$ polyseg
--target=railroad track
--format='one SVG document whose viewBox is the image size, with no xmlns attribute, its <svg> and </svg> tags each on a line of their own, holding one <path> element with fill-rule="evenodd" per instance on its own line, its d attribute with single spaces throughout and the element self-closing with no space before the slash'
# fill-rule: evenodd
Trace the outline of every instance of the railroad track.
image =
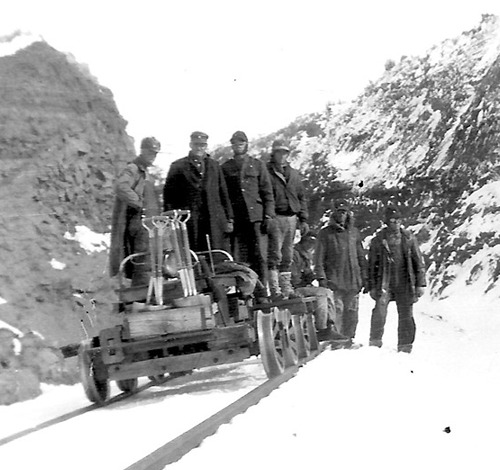
<svg viewBox="0 0 500 470">
<path fill-rule="evenodd" d="M 176 461 L 193 449 L 200 445 L 205 438 L 216 432 L 219 426 L 230 421 L 237 415 L 242 413 L 268 395 L 282 384 L 294 376 L 302 365 L 318 356 L 325 347 L 321 347 L 305 359 L 300 360 L 298 364 L 288 368 L 280 375 L 272 379 L 267 380 L 242 397 L 197 425 L 166 443 L 155 451 L 129 466 L 127 470 L 143 470 L 163 469 L 164 466 Z M 154 382 L 148 382 L 132 392 L 124 392 L 111 398 L 103 404 L 94 404 L 70 412 L 0 439 L 0 447 L 35 433 L 80 416 L 91 411 L 101 409 L 122 402 L 143 391 L 159 384 Z M 181 377 L 166 377 L 162 385 Z M 260 359 L 245 362 L 248 365 L 260 363 Z M 195 378 L 196 374 L 189 377 L 188 382 Z M 222 364 L 218 367 L 226 368 Z"/>
<path fill-rule="evenodd" d="M 299 361 L 297 365 L 287 368 L 282 374 L 274 378 L 269 379 L 245 395 L 189 430 L 168 442 L 157 450 L 126 468 L 126 470 L 161 470 L 167 465 L 176 462 L 189 452 L 200 445 L 204 439 L 215 433 L 220 426 L 229 422 L 238 415 L 245 412 L 249 408 L 254 405 L 267 396 L 281 385 L 295 376 L 301 366 L 313 359 L 323 352 L 324 346 L 319 349 L 308 357 Z"/>
<path fill-rule="evenodd" d="M 134 392 L 123 392 L 110 399 L 103 404 L 94 404 L 69 412 L 26 429 L 0 439 L 0 447 L 4 445 L 34 433 L 69 420 L 77 417 L 94 410 L 114 404 L 129 398 L 153 386 L 157 385 L 157 383 L 150 382 L 138 387 Z M 166 377 L 163 384 L 177 377 Z"/>
</svg>

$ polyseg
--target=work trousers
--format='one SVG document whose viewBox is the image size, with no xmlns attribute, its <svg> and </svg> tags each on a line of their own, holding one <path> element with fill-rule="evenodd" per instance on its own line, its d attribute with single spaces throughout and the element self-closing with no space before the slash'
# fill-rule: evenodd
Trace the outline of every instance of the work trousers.
<svg viewBox="0 0 500 470">
<path fill-rule="evenodd" d="M 233 254 L 235 261 L 247 264 L 252 270 L 256 272 L 262 284 L 261 288 L 256 288 L 256 295 L 263 296 L 267 293 L 262 286 L 267 286 L 267 241 L 266 236 L 262 234 L 261 230 L 262 222 L 239 222 L 235 227 L 235 231 L 233 234 L 232 244 Z"/>
<path fill-rule="evenodd" d="M 142 224 L 140 214 L 136 214 L 129 218 L 125 235 L 127 244 L 128 244 L 131 254 L 144 252 L 146 254 L 134 258 L 130 261 L 133 267 L 132 272 L 131 282 L 133 286 L 148 284 L 151 273 L 151 261 L 150 254 L 149 237 L 147 229 Z"/>
<path fill-rule="evenodd" d="M 372 312 L 370 336 L 370 344 L 381 346 L 386 320 L 388 307 L 388 303 L 392 300 L 396 302 L 398 317 L 398 349 L 403 348 L 411 347 L 414 341 L 416 332 L 416 327 L 413 315 L 413 297 L 406 292 L 402 293 L 395 292 L 390 295 L 379 297 Z"/>
<path fill-rule="evenodd" d="M 332 290 L 324 287 L 307 286 L 295 289 L 295 291 L 305 297 L 312 296 L 316 296 L 316 306 L 314 314 L 315 320 L 315 325 L 317 330 L 327 329 L 328 323 L 333 323 L 337 328 L 336 321 L 336 314 L 334 296 Z"/>
<path fill-rule="evenodd" d="M 297 223 L 297 215 L 287 216 L 277 215 L 272 221 L 269 231 L 268 263 L 269 269 L 277 269 L 281 272 L 290 272 L 293 259 L 294 240 Z"/>
<path fill-rule="evenodd" d="M 359 297 L 357 291 L 349 291 L 333 289 L 336 313 L 336 322 L 337 328 L 341 334 L 351 339 L 355 337 L 358 321 Z"/>
</svg>

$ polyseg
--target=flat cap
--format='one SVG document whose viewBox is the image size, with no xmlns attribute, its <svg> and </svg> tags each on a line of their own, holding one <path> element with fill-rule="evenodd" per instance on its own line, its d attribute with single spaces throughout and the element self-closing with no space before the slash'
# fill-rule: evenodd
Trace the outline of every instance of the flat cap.
<svg viewBox="0 0 500 470">
<path fill-rule="evenodd" d="M 246 134 L 242 131 L 236 131 L 232 136 L 230 140 L 231 143 L 234 143 L 239 141 L 242 142 L 248 142 L 248 139 Z"/>
<path fill-rule="evenodd" d="M 349 211 L 351 208 L 351 206 L 349 202 L 345 199 L 337 199 L 333 204 L 332 206 L 333 210 L 342 210 Z"/>
<path fill-rule="evenodd" d="M 390 205 L 386 207 L 385 212 L 385 220 L 387 221 L 392 218 L 397 219 L 401 219 L 402 217 L 401 211 L 395 206 L 394 205 Z"/>
<path fill-rule="evenodd" d="M 140 148 L 142 149 L 140 150 L 148 150 L 153 151 L 158 153 L 161 149 L 161 145 L 159 141 L 154 137 L 146 137 L 142 139 Z"/>
<path fill-rule="evenodd" d="M 272 153 L 276 152 L 274 151 L 283 150 L 289 152 L 290 152 L 290 149 L 283 140 L 277 139 L 279 140 L 275 140 L 272 145 Z"/>
<path fill-rule="evenodd" d="M 190 137 L 191 141 L 191 142 L 200 143 L 207 143 L 208 139 L 208 135 L 206 133 L 199 131 L 193 131 Z"/>
</svg>

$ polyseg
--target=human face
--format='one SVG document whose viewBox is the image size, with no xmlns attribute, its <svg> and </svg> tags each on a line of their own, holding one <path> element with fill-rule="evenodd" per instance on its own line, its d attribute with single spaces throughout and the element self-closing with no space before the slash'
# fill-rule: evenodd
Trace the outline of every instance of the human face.
<svg viewBox="0 0 500 470">
<path fill-rule="evenodd" d="M 206 153 L 206 152 L 208 145 L 207 143 L 194 142 L 190 142 L 191 153 L 195 156 L 199 158 L 203 157 Z"/>
<path fill-rule="evenodd" d="M 282 166 L 286 163 L 287 157 L 289 153 L 285 150 L 276 150 L 271 157 L 271 160 L 274 164 L 278 166 Z"/>
<path fill-rule="evenodd" d="M 337 209 L 332 215 L 332 216 L 337 223 L 341 225 L 345 225 L 347 217 L 347 210 L 343 209 Z"/>
<path fill-rule="evenodd" d="M 157 152 L 152 150 L 143 149 L 141 152 L 141 156 L 147 166 L 151 166 L 155 160 L 156 156 L 157 156 Z"/>
<path fill-rule="evenodd" d="M 388 227 L 391 232 L 396 232 L 400 230 L 401 226 L 401 219 L 399 218 L 389 218 L 386 223 Z"/>
<path fill-rule="evenodd" d="M 236 155 L 244 155 L 247 151 L 248 145 L 247 141 L 237 140 L 231 143 L 233 153 Z"/>
</svg>

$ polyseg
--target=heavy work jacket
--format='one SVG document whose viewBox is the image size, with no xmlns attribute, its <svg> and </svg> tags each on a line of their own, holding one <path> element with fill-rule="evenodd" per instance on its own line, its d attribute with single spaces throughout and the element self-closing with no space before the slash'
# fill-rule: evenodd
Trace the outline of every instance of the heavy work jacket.
<svg viewBox="0 0 500 470">
<path fill-rule="evenodd" d="M 242 220 L 246 220 L 250 222 L 259 222 L 263 220 L 265 216 L 271 217 L 275 217 L 275 210 L 272 185 L 269 174 L 264 163 L 256 158 L 245 155 L 241 167 L 236 162 L 234 158 L 227 161 L 222 165 L 222 168 L 228 189 L 235 216 L 235 221 Z"/>
<path fill-rule="evenodd" d="M 276 170 L 270 162 L 267 167 L 271 178 L 273 189 L 273 194 L 275 202 L 275 210 L 277 215 L 297 215 L 300 221 L 307 221 L 308 214 L 307 202 L 301 177 L 299 172 L 286 164 L 282 173 Z"/>
<path fill-rule="evenodd" d="M 178 209 L 191 211 L 191 218 L 188 222 L 188 229 L 190 238 L 191 248 L 196 251 L 201 251 L 206 249 L 205 233 L 209 234 L 212 248 L 229 250 L 229 239 L 225 232 L 228 222 L 233 220 L 233 212 L 225 180 L 219 163 L 212 159 L 207 155 L 204 159 L 204 168 L 202 174 L 190 157 L 185 157 L 173 162 L 169 170 L 164 187 L 163 194 L 164 211 Z"/>
<path fill-rule="evenodd" d="M 147 217 L 159 214 L 159 204 L 154 189 L 154 185 L 144 165 L 139 157 L 132 162 L 128 163 L 125 168 L 119 176 L 115 184 L 115 200 L 112 215 L 111 228 L 110 259 L 110 275 L 113 276 L 117 275 L 121 261 L 132 253 L 130 247 L 127 245 L 125 237 L 131 217 L 139 217 L 143 214 Z"/>
<path fill-rule="evenodd" d="M 401 277 L 401 289 L 411 297 L 415 295 L 415 287 L 426 287 L 425 272 L 425 268 L 422 256 L 415 237 L 407 230 L 401 228 L 401 245 L 403 261 L 402 270 L 398 273 Z M 372 239 L 369 250 L 368 259 L 368 269 L 367 290 L 377 289 L 377 296 L 381 296 L 383 290 L 387 291 L 391 274 L 391 256 L 387 241 L 388 228 L 384 228 Z"/>
<path fill-rule="evenodd" d="M 366 257 L 361 242 L 361 237 L 359 232 L 353 225 L 349 217 L 344 228 L 335 223 L 329 225 L 321 229 L 318 235 L 315 251 L 314 262 L 317 280 L 326 279 L 328 282 L 328 287 L 334 290 L 339 290 L 359 293 L 365 283 L 366 275 Z"/>
</svg>

